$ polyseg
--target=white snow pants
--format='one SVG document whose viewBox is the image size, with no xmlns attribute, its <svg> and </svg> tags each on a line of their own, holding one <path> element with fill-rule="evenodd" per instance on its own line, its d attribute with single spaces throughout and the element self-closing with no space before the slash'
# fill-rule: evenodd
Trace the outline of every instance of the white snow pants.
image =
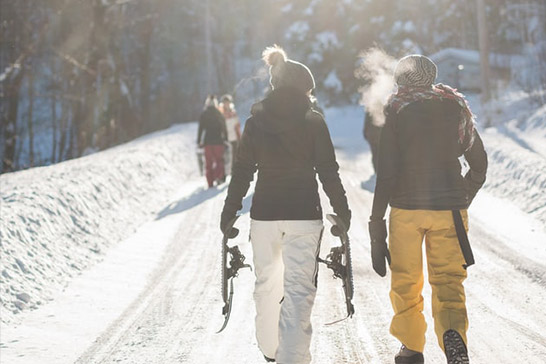
<svg viewBox="0 0 546 364">
<path fill-rule="evenodd" d="M 312 328 L 310 319 L 316 293 L 318 266 L 316 259 L 319 251 L 323 227 L 322 220 L 298 220 L 264 221 L 252 220 L 250 231 L 256 279 L 254 297 L 256 308 L 256 334 L 258 345 L 265 356 L 276 359 L 279 364 L 306 364 L 311 362 L 310 347 Z"/>
</svg>

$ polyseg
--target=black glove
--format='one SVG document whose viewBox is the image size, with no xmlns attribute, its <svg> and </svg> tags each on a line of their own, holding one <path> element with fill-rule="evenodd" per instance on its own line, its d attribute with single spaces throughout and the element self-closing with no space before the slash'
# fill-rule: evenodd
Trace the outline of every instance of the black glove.
<svg viewBox="0 0 546 364">
<path fill-rule="evenodd" d="M 342 214 L 338 214 L 338 217 L 341 218 L 341 219 L 347 230 L 348 231 L 350 227 L 351 211 L 348 212 L 348 213 L 341 215 Z M 341 233 L 338 226 L 335 225 L 331 227 L 331 231 L 330 229 L 332 235 L 337 237 L 341 235 Z"/>
<path fill-rule="evenodd" d="M 220 227 L 223 234 L 226 234 L 226 230 L 227 226 L 235 217 L 237 212 L 233 212 L 224 210 L 221 215 L 221 218 Z M 232 227 L 228 235 L 228 239 L 232 239 L 234 238 L 238 235 L 239 231 L 236 227 Z"/>
<path fill-rule="evenodd" d="M 390 266 L 391 259 L 386 240 L 387 236 L 386 221 L 384 220 L 371 220 L 369 223 L 369 232 L 371 240 L 371 251 L 373 270 L 383 278 L 386 274 L 386 268 L 385 259 L 387 260 Z"/>
<path fill-rule="evenodd" d="M 483 185 L 485 181 L 485 175 L 469 170 L 464 178 L 465 180 L 468 196 L 468 204 L 470 205 L 479 190 Z"/>
</svg>

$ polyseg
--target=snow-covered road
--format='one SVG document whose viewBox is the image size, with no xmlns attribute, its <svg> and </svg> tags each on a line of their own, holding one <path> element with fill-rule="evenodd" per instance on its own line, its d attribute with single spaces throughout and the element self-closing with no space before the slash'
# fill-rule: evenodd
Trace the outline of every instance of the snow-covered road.
<svg viewBox="0 0 546 364">
<path fill-rule="evenodd" d="M 236 280 L 234 305 L 229 324 L 222 333 L 216 334 L 222 323 L 220 291 L 220 235 L 218 221 L 226 191 L 226 185 L 210 190 L 205 189 L 204 177 L 192 176 L 160 211 L 130 237 L 110 250 L 105 259 L 73 280 L 65 291 L 51 303 L 27 314 L 18 326 L 2 328 L 0 363 L 129 363 L 254 364 L 264 362 L 254 339 L 254 309 L 252 299 L 253 274 L 245 269 Z M 514 221 L 512 205 L 487 193 L 480 193 L 470 211 L 470 236 L 477 264 L 470 268 L 466 286 L 470 325 L 468 336 L 470 356 L 472 363 L 544 363 L 546 356 L 546 258 L 544 229 L 522 214 L 515 229 L 493 228 L 494 224 L 504 222 L 500 216 L 510 214 L 509 221 Z M 312 345 L 313 364 L 350 363 L 392 363 L 399 344 L 387 333 L 392 312 L 388 298 L 389 278 L 380 278 L 371 269 L 367 223 L 372 200 L 369 180 L 372 174 L 368 151 L 360 138 L 361 122 L 352 115 L 335 114 L 330 119 L 340 118 L 338 127 L 332 127 L 343 180 L 354 216 L 350 231 L 355 279 L 355 314 L 353 318 L 331 326 L 323 325 L 343 316 L 345 309 L 340 281 L 332 279 L 330 271 L 322 266 L 319 275 L 319 287 L 313 314 L 314 334 Z M 428 328 L 425 355 L 427 363 L 445 363 L 444 356 L 436 344 L 430 312 L 430 289 L 425 285 L 425 306 Z M 251 263 L 252 255 L 248 239 L 250 197 L 246 197 L 243 217 L 237 223 L 241 232 L 235 241 Z M 320 254 L 325 255 L 336 241 L 327 233 Z M 323 204 L 328 212 L 327 199 L 323 196 Z M 514 241 L 514 235 L 526 241 Z"/>
</svg>

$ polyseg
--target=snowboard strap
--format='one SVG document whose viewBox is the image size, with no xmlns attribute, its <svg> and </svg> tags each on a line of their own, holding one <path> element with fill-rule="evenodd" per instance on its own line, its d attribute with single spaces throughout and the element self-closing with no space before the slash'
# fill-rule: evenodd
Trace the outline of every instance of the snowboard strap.
<svg viewBox="0 0 546 364">
<path fill-rule="evenodd" d="M 463 222 L 461 215 L 460 210 L 452 210 L 452 213 L 456 231 L 457 236 L 461 250 L 463 254 L 465 260 L 465 264 L 463 264 L 463 268 L 466 270 L 467 268 L 475 263 L 473 254 Z"/>
</svg>

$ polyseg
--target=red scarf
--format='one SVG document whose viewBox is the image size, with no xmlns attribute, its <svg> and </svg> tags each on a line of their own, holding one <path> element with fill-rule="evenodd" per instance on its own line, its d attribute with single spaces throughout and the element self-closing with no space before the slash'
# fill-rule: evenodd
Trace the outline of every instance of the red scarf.
<svg viewBox="0 0 546 364">
<path fill-rule="evenodd" d="M 400 86 L 397 93 L 392 95 L 387 103 L 385 110 L 386 115 L 393 110 L 397 115 L 400 111 L 411 103 L 423 100 L 442 100 L 446 99 L 455 101 L 462 107 L 459 129 L 459 142 L 465 152 L 471 148 L 474 141 L 474 127 L 475 117 L 471 111 L 464 96 L 455 89 L 443 84 L 437 84 L 430 87 L 418 87 Z"/>
</svg>

